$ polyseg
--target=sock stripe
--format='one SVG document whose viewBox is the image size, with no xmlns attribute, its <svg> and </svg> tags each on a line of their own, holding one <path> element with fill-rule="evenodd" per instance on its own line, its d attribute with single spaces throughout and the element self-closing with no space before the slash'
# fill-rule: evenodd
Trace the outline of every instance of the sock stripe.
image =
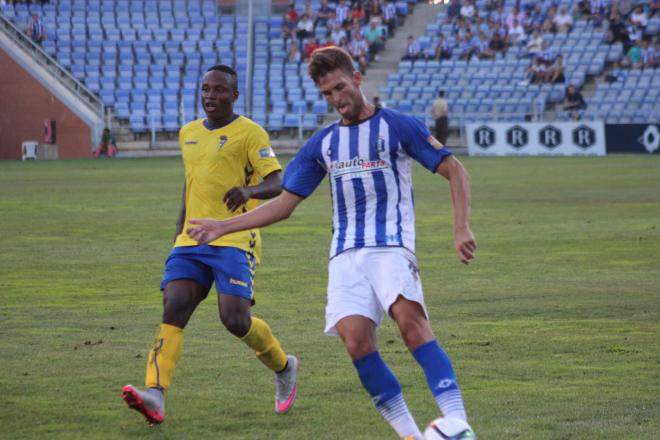
<svg viewBox="0 0 660 440">
<path fill-rule="evenodd" d="M 389 421 L 393 420 L 399 417 L 404 414 L 408 413 L 409 411 L 402 394 L 399 394 L 386 402 L 377 404 L 376 407 L 385 419 Z"/>
</svg>

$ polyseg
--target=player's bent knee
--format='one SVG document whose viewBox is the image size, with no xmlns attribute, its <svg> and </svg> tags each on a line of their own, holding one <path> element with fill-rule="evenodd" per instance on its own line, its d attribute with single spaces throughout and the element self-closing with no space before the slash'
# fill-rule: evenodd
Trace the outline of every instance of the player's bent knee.
<svg viewBox="0 0 660 440">
<path fill-rule="evenodd" d="M 355 360 L 363 357 L 375 351 L 376 349 L 375 345 L 370 338 L 351 338 L 349 339 L 344 339 L 344 343 L 347 351 L 351 358 Z"/>
<path fill-rule="evenodd" d="M 242 337 L 246 335 L 250 328 L 251 322 L 251 318 L 249 314 L 241 314 L 221 313 L 220 318 L 222 323 L 229 332 L 238 337 Z"/>
<path fill-rule="evenodd" d="M 399 324 L 400 333 L 407 347 L 412 350 L 434 338 L 432 331 L 426 322 L 422 322 L 415 320 L 411 320 Z"/>
</svg>

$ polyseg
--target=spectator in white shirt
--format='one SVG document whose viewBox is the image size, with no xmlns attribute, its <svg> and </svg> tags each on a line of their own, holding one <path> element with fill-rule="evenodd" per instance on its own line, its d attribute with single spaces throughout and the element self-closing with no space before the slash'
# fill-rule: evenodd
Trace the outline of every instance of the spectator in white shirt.
<svg viewBox="0 0 660 440">
<path fill-rule="evenodd" d="M 534 57 L 542 51 L 544 39 L 539 30 L 534 30 L 532 34 L 527 43 L 527 54 L 532 57 Z"/>
<path fill-rule="evenodd" d="M 561 6 L 558 13 L 554 19 L 555 26 L 558 32 L 565 33 L 569 32 L 571 29 L 573 24 L 573 20 L 571 16 L 568 12 L 566 6 Z"/>
<path fill-rule="evenodd" d="M 472 0 L 466 0 L 464 5 L 461 7 L 460 11 L 460 15 L 469 21 L 471 21 L 474 17 L 476 10 Z"/>
<path fill-rule="evenodd" d="M 518 20 L 514 20 L 512 25 L 509 30 L 508 35 L 509 45 L 514 46 L 520 42 L 523 42 L 525 39 L 525 33 L 524 29 Z"/>
<path fill-rule="evenodd" d="M 299 40 L 300 40 L 314 36 L 314 21 L 310 18 L 308 14 L 303 14 L 300 20 L 298 21 L 297 26 L 296 34 Z"/>
<path fill-rule="evenodd" d="M 648 24 L 648 18 L 646 14 L 642 5 L 638 5 L 633 11 L 630 16 L 630 19 L 634 25 L 638 27 L 645 28 Z"/>
</svg>

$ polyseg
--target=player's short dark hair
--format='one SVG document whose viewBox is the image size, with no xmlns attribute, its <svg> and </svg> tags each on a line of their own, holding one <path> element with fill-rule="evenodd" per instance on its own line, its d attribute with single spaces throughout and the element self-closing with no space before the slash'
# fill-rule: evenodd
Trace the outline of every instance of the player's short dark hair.
<svg viewBox="0 0 660 440">
<path fill-rule="evenodd" d="M 232 67 L 222 64 L 218 64 L 211 67 L 207 70 L 207 73 L 213 71 L 218 71 L 226 73 L 232 77 L 233 79 L 233 83 L 232 85 L 234 90 L 238 90 L 238 79 L 236 69 L 235 71 Z"/>
<path fill-rule="evenodd" d="M 350 75 L 354 73 L 355 69 L 351 55 L 346 50 L 336 46 L 332 46 L 317 49 L 312 53 L 310 62 L 308 68 L 308 73 L 315 83 L 318 83 L 318 80 L 329 72 L 339 69 Z"/>
</svg>

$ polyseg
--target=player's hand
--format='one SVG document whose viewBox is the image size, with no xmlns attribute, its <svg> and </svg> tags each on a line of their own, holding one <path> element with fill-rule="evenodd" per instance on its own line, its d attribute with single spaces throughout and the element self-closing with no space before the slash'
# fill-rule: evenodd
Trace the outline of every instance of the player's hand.
<svg viewBox="0 0 660 440">
<path fill-rule="evenodd" d="M 210 219 L 189 219 L 189 224 L 196 225 L 187 229 L 186 232 L 189 237 L 201 244 L 206 244 L 224 235 L 221 221 Z"/>
<path fill-rule="evenodd" d="M 231 212 L 235 211 L 243 205 L 250 199 L 252 194 L 250 187 L 244 187 L 236 186 L 227 191 L 223 199 L 223 200 L 227 207 Z"/>
<path fill-rule="evenodd" d="M 475 237 L 469 228 L 465 229 L 454 231 L 454 240 L 455 250 L 460 261 L 465 264 L 469 264 L 474 258 L 474 254 L 477 248 Z"/>
</svg>

